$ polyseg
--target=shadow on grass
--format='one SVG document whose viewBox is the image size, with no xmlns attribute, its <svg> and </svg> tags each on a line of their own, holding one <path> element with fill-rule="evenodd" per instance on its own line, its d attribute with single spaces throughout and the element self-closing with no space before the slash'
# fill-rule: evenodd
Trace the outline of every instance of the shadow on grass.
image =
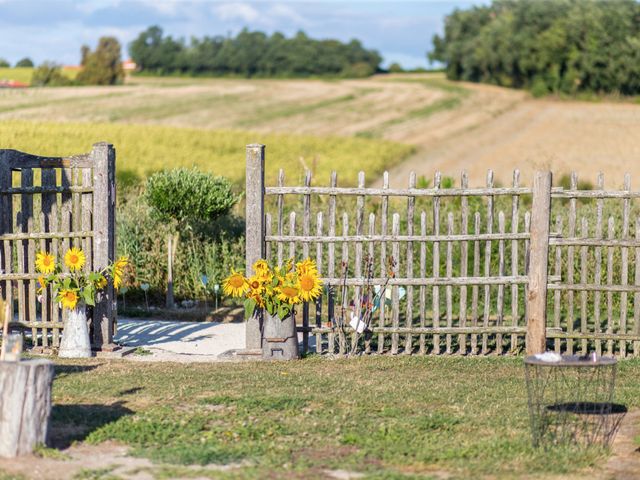
<svg viewBox="0 0 640 480">
<path fill-rule="evenodd" d="M 59 379 L 72 374 L 88 372 L 97 368 L 100 365 L 74 365 L 56 364 L 54 368 L 55 368 L 55 374 L 54 379 Z"/>
<path fill-rule="evenodd" d="M 64 449 L 70 446 L 73 442 L 82 441 L 94 431 L 127 415 L 132 415 L 133 411 L 123 406 L 121 401 L 110 405 L 92 404 L 54 405 L 52 409 L 51 424 L 48 437 L 48 446 L 59 449 Z"/>
</svg>

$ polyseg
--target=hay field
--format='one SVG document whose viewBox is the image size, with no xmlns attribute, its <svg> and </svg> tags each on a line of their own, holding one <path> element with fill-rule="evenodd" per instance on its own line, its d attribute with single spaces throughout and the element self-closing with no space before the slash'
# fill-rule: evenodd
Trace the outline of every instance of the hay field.
<svg viewBox="0 0 640 480">
<path fill-rule="evenodd" d="M 0 80 L 11 80 L 29 84 L 31 80 L 34 68 L 26 67 L 12 67 L 10 68 L 4 67 L 0 69 Z M 63 74 L 67 76 L 68 78 L 73 79 L 77 76 L 78 71 L 74 69 L 67 69 L 63 68 Z"/>
<path fill-rule="evenodd" d="M 594 180 L 598 171 L 604 171 L 610 184 L 620 184 L 625 170 L 640 178 L 640 105 L 629 100 L 588 102 L 569 100 L 533 99 L 525 92 L 484 85 L 448 82 L 441 74 L 382 75 L 358 80 L 266 80 L 132 77 L 125 86 L 33 89 L 0 92 L 0 120 L 19 120 L 63 123 L 118 124 L 137 124 L 195 128 L 201 131 L 232 131 L 267 144 L 272 152 L 287 151 L 286 155 L 271 155 L 267 160 L 289 168 L 289 162 L 306 163 L 309 158 L 326 157 L 324 152 L 293 148 L 280 137 L 271 137 L 267 134 L 331 137 L 330 144 L 339 145 L 333 137 L 357 138 L 374 142 L 355 143 L 328 169 L 338 166 L 341 171 L 367 170 L 370 178 L 389 167 L 392 186 L 406 186 L 409 170 L 431 179 L 436 168 L 457 179 L 462 168 L 468 170 L 473 184 L 483 184 L 487 168 L 494 168 L 498 182 L 509 183 L 513 168 L 521 169 L 523 182 L 527 182 L 535 168 L 550 168 L 560 174 L 577 169 L 585 179 Z M 378 139 L 393 141 L 412 147 L 390 157 L 380 158 Z M 177 157 L 159 152 L 163 165 L 172 165 Z M 242 144 L 238 144 L 236 158 L 242 163 Z M 137 164 L 126 168 L 143 171 L 147 167 Z M 280 151 L 273 141 L 283 142 Z M 0 140 L 7 147 L 5 135 Z M 413 148 L 416 154 L 406 156 Z"/>
</svg>

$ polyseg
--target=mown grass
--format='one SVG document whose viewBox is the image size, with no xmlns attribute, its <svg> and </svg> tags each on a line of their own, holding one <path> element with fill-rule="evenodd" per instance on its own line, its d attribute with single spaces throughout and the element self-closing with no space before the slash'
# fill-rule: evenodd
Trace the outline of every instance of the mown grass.
<svg viewBox="0 0 640 480">
<path fill-rule="evenodd" d="M 240 464 L 230 471 L 196 470 L 202 478 L 323 478 L 326 470 L 344 470 L 363 473 L 368 478 L 427 478 L 444 474 L 454 478 L 561 478 L 574 474 L 589 475 L 607 460 L 607 452 L 599 450 L 579 451 L 568 449 L 535 450 L 531 445 L 528 428 L 527 405 L 521 358 L 405 357 L 375 357 L 345 360 L 333 360 L 311 357 L 298 362 L 209 365 L 150 364 L 96 361 L 59 363 L 54 384 L 53 440 L 63 446 L 74 440 L 96 443 L 113 440 L 132 446 L 132 454 L 175 466 L 158 467 L 158 478 L 172 478 L 187 464 Z M 640 388 L 635 379 L 640 371 L 640 361 L 624 361 L 619 368 L 617 401 L 631 408 L 638 407 Z"/>
<path fill-rule="evenodd" d="M 142 178 L 155 171 L 179 167 L 195 167 L 225 176 L 238 183 L 243 181 L 245 173 L 245 144 L 262 143 L 267 144 L 267 180 L 274 185 L 279 167 L 283 167 L 290 182 L 299 184 L 306 168 L 310 168 L 316 177 L 328 179 L 332 170 L 340 170 L 341 185 L 356 185 L 358 171 L 365 170 L 371 179 L 377 178 L 383 171 L 400 162 L 414 151 L 414 147 L 389 141 L 358 138 L 330 137 L 319 137 L 304 135 L 256 133 L 244 131 L 216 131 L 149 125 L 135 125 L 92 123 L 45 123 L 21 121 L 0 121 L 0 136 L 3 148 L 12 148 L 40 155 L 70 155 L 88 151 L 95 141 L 109 141 L 117 147 L 117 168 L 120 173 L 127 172 Z"/>
</svg>

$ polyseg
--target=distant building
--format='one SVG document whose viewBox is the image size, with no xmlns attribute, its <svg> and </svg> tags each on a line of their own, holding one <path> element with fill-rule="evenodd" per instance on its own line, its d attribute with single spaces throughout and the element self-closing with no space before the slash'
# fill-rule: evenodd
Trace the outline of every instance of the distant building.
<svg viewBox="0 0 640 480">
<path fill-rule="evenodd" d="M 24 88 L 29 87 L 29 84 L 22 82 L 16 81 L 14 80 L 0 79 L 0 88 Z"/>
<path fill-rule="evenodd" d="M 137 65 L 132 59 L 128 59 L 124 61 L 123 60 L 122 65 L 123 69 L 126 74 L 136 71 L 137 67 Z"/>
</svg>

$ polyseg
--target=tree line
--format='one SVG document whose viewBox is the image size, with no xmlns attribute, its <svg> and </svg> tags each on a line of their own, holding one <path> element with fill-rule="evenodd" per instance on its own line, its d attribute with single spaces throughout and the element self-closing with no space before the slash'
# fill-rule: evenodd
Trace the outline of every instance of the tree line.
<svg viewBox="0 0 640 480">
<path fill-rule="evenodd" d="M 446 17 L 444 35 L 433 37 L 433 49 L 428 55 L 430 60 L 445 63 L 448 79 L 488 83 L 510 87 L 531 89 L 534 94 L 592 92 L 631 95 L 640 94 L 640 3 L 634 0 L 560 0 L 548 1 L 526 0 L 494 0 L 490 5 L 455 11 Z"/>
<path fill-rule="evenodd" d="M 152 26 L 140 34 L 129 46 L 130 56 L 141 72 L 164 75 L 175 74 L 224 76 L 229 75 L 248 77 L 293 77 L 326 76 L 363 77 L 368 76 L 380 70 L 381 57 L 377 51 L 364 48 L 359 40 L 354 39 L 347 43 L 336 40 L 318 40 L 310 38 L 302 30 L 290 39 L 277 32 L 269 36 L 262 32 L 243 30 L 234 37 L 217 36 L 198 38 L 193 37 L 188 43 L 183 39 L 176 39 L 165 35 L 160 27 Z"/>
</svg>

